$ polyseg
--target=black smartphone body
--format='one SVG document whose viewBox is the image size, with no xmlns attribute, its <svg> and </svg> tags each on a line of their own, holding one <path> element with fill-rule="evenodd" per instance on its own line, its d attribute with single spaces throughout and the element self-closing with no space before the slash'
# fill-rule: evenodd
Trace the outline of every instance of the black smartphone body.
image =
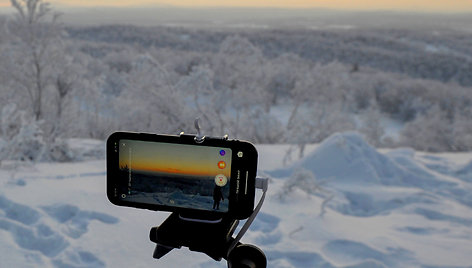
<svg viewBox="0 0 472 268">
<path fill-rule="evenodd" d="M 197 140 L 191 135 L 163 135 L 143 133 L 121 132 L 115 132 L 107 139 L 107 197 L 115 205 L 155 210 L 176 212 L 185 217 L 203 219 L 214 219 L 229 216 L 236 219 L 244 219 L 250 216 L 254 208 L 255 180 L 257 169 L 257 150 L 250 142 L 207 137 L 201 141 Z"/>
</svg>

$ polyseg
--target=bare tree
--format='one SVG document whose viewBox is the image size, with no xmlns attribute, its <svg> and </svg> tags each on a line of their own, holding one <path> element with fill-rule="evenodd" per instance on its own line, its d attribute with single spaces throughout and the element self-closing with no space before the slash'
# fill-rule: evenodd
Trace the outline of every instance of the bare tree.
<svg viewBox="0 0 472 268">
<path fill-rule="evenodd" d="M 58 14 L 52 11 L 49 4 L 39 0 L 11 0 L 11 4 L 16 11 L 15 15 L 9 26 L 9 31 L 14 39 L 10 46 L 10 58 L 12 65 L 15 69 L 11 73 L 12 77 L 15 81 L 15 85 L 21 90 L 26 91 L 31 106 L 32 112 L 37 121 L 43 118 L 43 108 L 45 93 L 49 84 L 53 81 L 52 76 L 53 65 L 57 63 L 56 59 L 61 52 L 58 48 L 61 44 L 61 27 L 58 21 Z"/>
</svg>

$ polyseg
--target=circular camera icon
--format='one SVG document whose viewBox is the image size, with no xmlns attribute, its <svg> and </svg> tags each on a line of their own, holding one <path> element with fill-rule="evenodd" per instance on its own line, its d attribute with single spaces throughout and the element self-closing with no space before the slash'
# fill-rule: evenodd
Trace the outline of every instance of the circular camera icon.
<svg viewBox="0 0 472 268">
<path fill-rule="evenodd" d="M 219 161 L 218 164 L 217 164 L 220 169 L 224 169 L 226 167 L 226 163 L 223 161 Z"/>
<path fill-rule="evenodd" d="M 215 184 L 218 186 L 222 187 L 226 185 L 227 183 L 227 178 L 226 176 L 222 174 L 219 174 L 215 176 Z"/>
</svg>

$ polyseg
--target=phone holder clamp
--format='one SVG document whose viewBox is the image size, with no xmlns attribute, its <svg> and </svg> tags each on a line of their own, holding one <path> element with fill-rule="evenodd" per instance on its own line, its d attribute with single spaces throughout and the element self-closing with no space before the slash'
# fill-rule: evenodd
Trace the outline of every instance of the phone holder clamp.
<svg viewBox="0 0 472 268">
<path fill-rule="evenodd" d="M 194 136 L 194 140 L 196 143 L 200 143 L 204 142 L 207 137 L 201 133 L 201 130 L 199 122 L 200 119 L 197 117 L 194 122 L 194 126 L 197 132 L 197 134 L 190 136 Z M 209 137 L 207 138 L 218 139 L 228 140 L 228 135 L 224 135 L 223 137 Z M 186 135 L 183 131 L 179 133 L 182 136 Z"/>
</svg>

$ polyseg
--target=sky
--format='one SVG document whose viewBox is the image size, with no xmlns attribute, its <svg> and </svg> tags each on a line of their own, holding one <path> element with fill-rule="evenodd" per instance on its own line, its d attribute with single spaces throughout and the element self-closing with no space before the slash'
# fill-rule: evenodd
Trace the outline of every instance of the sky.
<svg viewBox="0 0 472 268">
<path fill-rule="evenodd" d="M 50 0 L 49 2 L 55 6 L 76 7 L 110 6 L 114 7 L 143 6 L 155 5 L 162 6 L 197 7 L 264 7 L 287 8 L 320 8 L 352 10 L 387 10 L 410 11 L 453 12 L 472 12 L 472 0 L 354 0 L 257 0 L 181 0 L 177 1 L 173 0 L 158 0 L 154 1 L 148 0 Z M 10 0 L 0 0 L 0 7 L 6 7 L 10 6 Z"/>
<path fill-rule="evenodd" d="M 222 174 L 229 178 L 230 176 L 231 150 L 227 148 L 208 147 L 204 146 L 180 145 L 167 143 L 145 142 L 140 141 L 120 140 L 120 153 L 119 157 L 120 167 L 127 166 L 134 170 L 138 170 L 178 174 L 204 176 L 215 176 L 218 174 Z M 219 167 L 219 163 L 224 163 L 225 165 Z M 223 149 L 224 153 L 220 153 Z"/>
</svg>

